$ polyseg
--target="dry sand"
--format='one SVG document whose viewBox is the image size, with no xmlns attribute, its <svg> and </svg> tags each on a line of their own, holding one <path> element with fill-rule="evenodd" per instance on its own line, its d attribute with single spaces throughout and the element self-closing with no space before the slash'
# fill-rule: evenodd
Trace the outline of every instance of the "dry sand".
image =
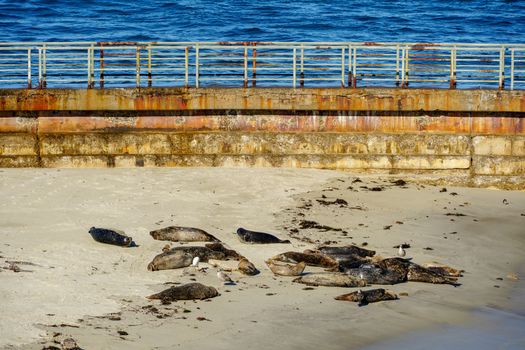
<svg viewBox="0 0 525 350">
<path fill-rule="evenodd" d="M 525 243 L 525 192 L 447 187 L 447 192 L 440 192 L 441 187 L 409 183 L 405 188 L 391 185 L 387 176 L 360 177 L 363 182 L 354 182 L 356 175 L 331 171 L 295 169 L 0 169 L 0 267 L 9 267 L 8 261 L 19 261 L 20 273 L 0 268 L 0 349 L 41 349 L 71 335 L 83 349 L 264 349 L 268 348 L 293 349 L 353 349 L 411 331 L 446 325 L 468 324 L 476 318 L 475 310 L 486 307 L 512 310 L 510 296 L 517 282 L 507 277 L 523 263 Z M 352 303 L 332 299 L 353 289 L 320 287 L 307 290 L 287 277 L 274 277 L 262 261 L 287 249 L 301 251 L 315 246 L 314 241 L 364 244 L 383 256 L 396 255 L 393 246 L 402 242 L 411 243 L 407 253 L 416 262 L 438 261 L 467 271 L 458 287 L 410 282 L 392 286 L 391 291 L 408 293 L 399 300 L 360 307 Z M 262 274 L 252 277 L 231 273 L 238 285 L 224 286 L 217 280 L 214 269 L 192 276 L 181 270 L 150 272 L 145 267 L 166 243 L 150 238 L 148 231 L 173 224 L 198 227 L 208 231 L 255 263 Z M 222 295 L 207 302 L 177 302 L 167 306 L 144 297 L 167 287 L 166 282 L 189 282 L 193 280 L 217 287 Z M 132 236 L 140 247 L 123 248 L 96 243 L 87 232 L 91 226 L 118 228 Z M 275 233 L 281 238 L 290 238 L 293 244 L 267 245 L 245 245 L 232 233 L 240 226 Z M 290 231 L 299 226 L 303 219 L 346 231 L 301 230 L 289 237 Z M 316 200 L 332 201 L 338 198 L 346 200 L 349 206 L 323 205 Z M 370 191 L 360 186 L 383 187 L 383 191 Z M 447 216 L 446 213 L 460 213 L 466 216 Z"/>
</svg>

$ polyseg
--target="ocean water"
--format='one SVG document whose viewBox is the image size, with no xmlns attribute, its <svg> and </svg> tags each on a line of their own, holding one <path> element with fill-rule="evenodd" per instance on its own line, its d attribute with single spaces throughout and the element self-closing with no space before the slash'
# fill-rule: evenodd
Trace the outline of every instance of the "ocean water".
<svg viewBox="0 0 525 350">
<path fill-rule="evenodd" d="M 392 41 L 415 42 L 525 43 L 525 1 L 511 0 L 439 0 L 386 1 L 368 0 L 307 0 L 285 1 L 268 0 L 262 1 L 232 0 L 157 0 L 150 1 L 114 0 L 97 1 L 91 0 L 28 0 L 24 1 L 0 0 L 0 41 L 246 41 Z"/>
</svg>

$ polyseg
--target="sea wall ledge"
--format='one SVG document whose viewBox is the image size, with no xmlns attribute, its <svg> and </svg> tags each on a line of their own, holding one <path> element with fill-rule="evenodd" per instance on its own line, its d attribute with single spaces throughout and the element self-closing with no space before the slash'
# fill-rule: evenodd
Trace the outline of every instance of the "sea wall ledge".
<svg viewBox="0 0 525 350">
<path fill-rule="evenodd" d="M 166 167 L 170 166 L 305 167 L 387 173 L 422 174 L 461 181 L 475 186 L 492 185 L 505 188 L 525 188 L 525 91 L 404 89 L 284 89 L 279 88 L 249 89 L 159 89 L 66 90 L 55 89 L 37 90 L 0 90 L 0 167 Z"/>
<path fill-rule="evenodd" d="M 417 89 L 367 88 L 356 89 L 344 88 L 305 88 L 299 89 L 285 88 L 150 88 L 120 88 L 115 89 L 0 89 L 0 111 L 153 111 L 224 110 L 269 110 L 342 111 L 396 111 L 401 112 L 420 111 L 467 112 L 502 112 L 525 113 L 525 91 L 519 90 L 510 91 L 504 90 L 463 90 Z"/>
</svg>

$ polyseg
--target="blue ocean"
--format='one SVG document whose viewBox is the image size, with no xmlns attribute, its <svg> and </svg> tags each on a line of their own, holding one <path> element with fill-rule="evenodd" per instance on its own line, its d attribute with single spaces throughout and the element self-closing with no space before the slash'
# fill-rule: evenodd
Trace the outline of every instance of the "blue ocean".
<svg viewBox="0 0 525 350">
<path fill-rule="evenodd" d="M 28 0 L 24 1 L 0 0 L 0 23 L 1 41 L 242 41 L 371 41 L 496 43 L 525 43 L 525 1 L 509 0 L 484 1 L 478 0 L 413 0 L 409 1 L 339 0 L 254 1 L 238 0 L 171 0 L 138 1 L 130 0 L 81 1 L 61 0 Z"/>
</svg>

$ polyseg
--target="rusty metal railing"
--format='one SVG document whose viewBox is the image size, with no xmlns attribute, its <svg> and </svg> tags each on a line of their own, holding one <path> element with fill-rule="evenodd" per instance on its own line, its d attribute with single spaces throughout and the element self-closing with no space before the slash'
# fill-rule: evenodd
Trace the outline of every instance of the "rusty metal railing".
<svg viewBox="0 0 525 350">
<path fill-rule="evenodd" d="M 448 43 L 439 44 L 417 43 L 293 42 L 156 42 L 71 42 L 21 43 L 0 43 L 0 88 L 52 88 L 169 87 L 211 87 L 215 86 L 232 87 L 342 87 L 346 88 L 367 87 L 407 87 L 464 88 L 525 89 L 525 44 L 470 44 Z"/>
</svg>

